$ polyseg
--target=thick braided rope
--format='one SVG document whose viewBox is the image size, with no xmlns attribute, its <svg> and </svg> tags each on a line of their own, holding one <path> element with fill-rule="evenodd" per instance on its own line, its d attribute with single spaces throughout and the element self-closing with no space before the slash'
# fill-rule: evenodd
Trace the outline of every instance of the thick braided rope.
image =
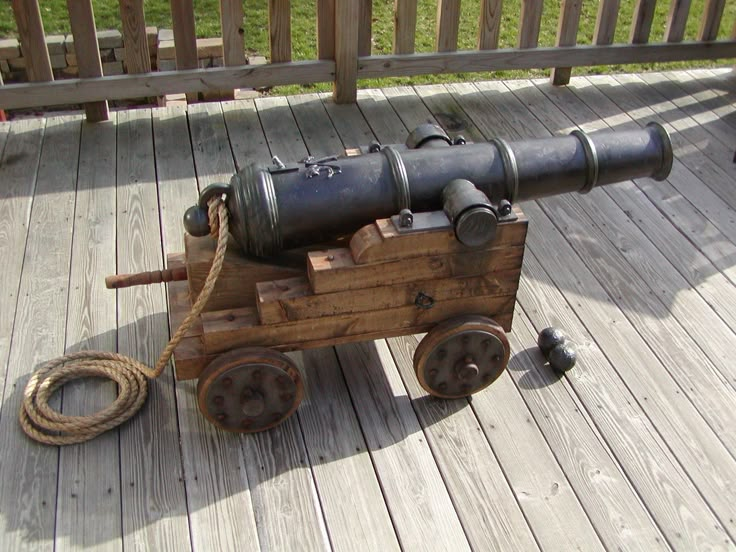
<svg viewBox="0 0 736 552">
<path fill-rule="evenodd" d="M 178 328 L 161 354 L 153 369 L 134 359 L 115 353 L 96 351 L 85 351 L 69 354 L 45 363 L 33 374 L 26 387 L 19 415 L 21 428 L 31 438 L 42 443 L 52 445 L 64 445 L 85 442 L 127 421 L 143 406 L 148 393 L 148 379 L 155 379 L 163 372 L 176 347 L 199 315 L 210 297 L 224 262 L 228 233 L 228 216 L 223 197 L 212 198 L 209 204 L 210 225 L 217 238 L 217 246 L 212 265 L 205 283 L 190 312 Z M 55 391 L 70 381 L 87 377 L 106 378 L 117 382 L 119 395 L 111 405 L 93 414 L 85 416 L 68 416 L 53 410 L 47 403 Z"/>
</svg>

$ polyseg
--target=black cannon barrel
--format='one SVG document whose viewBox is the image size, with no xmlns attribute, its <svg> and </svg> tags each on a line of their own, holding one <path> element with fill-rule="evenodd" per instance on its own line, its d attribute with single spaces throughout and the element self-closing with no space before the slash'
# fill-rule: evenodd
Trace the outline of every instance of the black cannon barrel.
<svg viewBox="0 0 736 552">
<path fill-rule="evenodd" d="M 503 200 L 517 202 L 570 192 L 587 193 L 595 187 L 639 177 L 666 178 L 672 166 L 672 148 L 666 129 L 654 123 L 640 130 L 621 132 L 599 132 L 588 135 L 578 130 L 567 136 L 509 142 L 499 140 L 483 143 L 454 145 L 438 127 L 420 127 L 408 138 L 406 146 L 371 146 L 372 153 L 350 157 L 307 159 L 297 164 L 285 165 L 275 158 L 272 166 L 252 164 L 233 176 L 229 185 L 217 185 L 202 192 L 199 204 L 186 212 L 184 221 L 186 230 L 194 235 L 205 235 L 208 231 L 204 207 L 211 194 L 226 192 L 233 236 L 247 254 L 267 257 L 286 249 L 325 241 L 354 231 L 378 218 L 386 218 L 406 208 L 418 212 L 443 209 L 443 191 L 452 180 L 468 180 L 487 196 L 490 205 L 496 206 Z"/>
</svg>

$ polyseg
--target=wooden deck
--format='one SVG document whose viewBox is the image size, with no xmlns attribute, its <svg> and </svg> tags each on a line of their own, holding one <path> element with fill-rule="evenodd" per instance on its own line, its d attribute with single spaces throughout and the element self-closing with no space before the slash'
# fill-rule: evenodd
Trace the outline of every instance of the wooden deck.
<svg viewBox="0 0 736 552">
<path fill-rule="evenodd" d="M 80 114 L 0 123 L 0 334 L 0 541 L 2 549 L 209 550 L 657 550 L 736 549 L 736 164 L 736 78 L 730 70 L 685 72 L 576 78 L 568 88 L 552 88 L 544 81 L 515 81 L 362 91 L 357 105 L 337 106 L 326 96 L 311 95 L 161 109 L 118 111 L 110 123 L 84 124 Z M 668 124 L 677 157 L 668 182 L 644 180 L 523 205 L 531 222 L 512 340 L 513 354 L 507 374 L 471 400 L 440 401 L 427 397 L 415 381 L 411 360 L 416 338 L 391 339 L 295 354 L 307 375 L 307 396 L 295 416 L 275 430 L 252 436 L 225 435 L 207 424 L 197 410 L 193 382 L 174 382 L 171 369 L 152 385 L 152 393 L 141 414 L 121 428 L 85 445 L 57 449 L 34 444 L 21 435 L 16 416 L 27 375 L 40 363 L 67 351 L 94 348 L 119 351 L 152 364 L 169 337 L 164 287 L 154 286 L 113 292 L 103 289 L 104 275 L 160 268 L 167 253 L 183 249 L 181 215 L 206 184 L 225 180 L 249 159 L 295 159 L 332 153 L 377 139 L 384 143 L 401 142 L 416 124 L 432 120 L 477 142 L 495 136 L 514 139 L 583 130 L 635 128 L 653 119 Z M 579 365 L 564 378 L 555 378 L 536 350 L 536 331 L 548 325 L 561 325 L 579 346 Z M 69 386 L 57 400 L 66 414 L 94 410 L 115 396 L 112 384 Z"/>
</svg>

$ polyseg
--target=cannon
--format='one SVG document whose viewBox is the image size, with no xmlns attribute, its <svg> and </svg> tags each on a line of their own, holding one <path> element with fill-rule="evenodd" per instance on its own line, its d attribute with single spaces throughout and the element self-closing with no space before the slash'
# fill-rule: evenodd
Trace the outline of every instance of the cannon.
<svg viewBox="0 0 736 552">
<path fill-rule="evenodd" d="M 197 400 L 204 417 L 225 431 L 258 432 L 280 423 L 295 411 L 305 391 L 298 365 L 284 352 L 426 332 L 414 352 L 414 369 L 419 382 L 430 395 L 450 399 L 468 396 L 489 386 L 505 369 L 511 355 L 506 333 L 510 331 L 523 258 L 528 221 L 519 206 L 521 202 L 569 192 L 587 193 L 599 186 L 639 177 L 667 178 L 674 158 L 667 131 L 657 123 L 635 131 L 586 134 L 577 130 L 568 136 L 512 142 L 495 139 L 487 143 L 467 143 L 461 136 L 453 139 L 435 125 L 421 125 L 400 145 L 371 144 L 334 156 L 284 163 L 275 156 L 269 164 L 251 164 L 233 176 L 229 184 L 215 184 L 201 191 L 199 202 L 184 213 L 185 252 L 168 256 L 169 269 L 159 273 L 115 278 L 109 287 L 168 280 L 171 327 L 177 327 L 202 289 L 216 251 L 207 211 L 211 198 L 223 197 L 229 214 L 231 236 L 220 275 L 203 311 L 173 352 L 178 379 L 198 378 Z"/>
</svg>

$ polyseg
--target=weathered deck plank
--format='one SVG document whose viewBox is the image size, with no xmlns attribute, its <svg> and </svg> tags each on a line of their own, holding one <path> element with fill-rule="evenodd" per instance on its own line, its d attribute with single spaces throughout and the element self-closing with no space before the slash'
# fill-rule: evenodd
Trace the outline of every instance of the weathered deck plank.
<svg viewBox="0 0 736 552">
<path fill-rule="evenodd" d="M 242 454 L 233 437 L 218 431 L 201 416 L 197 404 L 194 382 L 188 381 L 176 383 L 177 406 L 183 466 L 186 477 L 186 490 L 193 549 L 244 550 L 258 550 L 258 543 L 249 487 L 243 464 Z M 197 201 L 197 181 L 194 165 L 194 160 L 202 162 L 198 151 L 193 159 L 186 110 L 180 107 L 153 110 L 153 131 L 160 206 L 164 257 L 168 254 L 183 251 L 184 245 L 181 217 L 183 212 Z M 194 115 L 191 121 L 192 136 L 200 136 L 202 119 Z"/>
<path fill-rule="evenodd" d="M 0 540 L 3 549 L 289 549 L 326 550 L 442 548 L 463 549 L 736 549 L 731 500 L 736 491 L 736 371 L 728 360 L 736 342 L 736 180 L 732 161 L 736 139 L 736 93 L 733 72 L 718 68 L 629 76 L 577 78 L 562 89 L 537 80 L 359 91 L 358 105 L 337 105 L 325 94 L 113 113 L 113 122 L 88 126 L 76 116 L 0 123 L 0 371 Z M 114 348 L 151 364 L 169 336 L 163 286 L 109 292 L 100 285 L 105 273 L 157 269 L 167 253 L 182 250 L 181 214 L 206 184 L 224 181 L 250 161 L 267 162 L 273 154 L 288 162 L 377 141 L 401 143 L 415 124 L 431 121 L 473 140 L 564 134 L 577 126 L 585 130 L 638 128 L 649 119 L 665 122 L 673 134 L 677 159 L 667 182 L 638 179 L 582 196 L 557 197 L 523 206 L 531 222 L 511 341 L 513 354 L 508 373 L 469 402 L 431 400 L 415 381 L 411 357 L 417 336 L 292 354 L 306 375 L 307 396 L 297 414 L 281 427 L 256 436 L 227 436 L 206 423 L 197 410 L 194 382 L 173 383 L 170 370 L 151 386 L 152 395 L 142 413 L 119 430 L 88 443 L 57 451 L 29 443 L 17 429 L 16 412 L 22 387 L 33 365 L 67 350 Z M 562 326 L 579 347 L 578 365 L 561 379 L 548 370 L 534 344 L 536 331 L 549 324 Z M 56 400 L 66 413 L 91 411 L 113 398 L 113 384 L 96 382 L 69 386 Z"/>
<path fill-rule="evenodd" d="M 302 364 L 306 379 L 306 403 L 300 408 L 299 416 L 331 542 L 335 549 L 344 550 L 354 549 L 399 550 L 399 545 L 370 455 L 351 401 L 334 348 L 321 351 L 306 351 L 295 356 Z M 315 157 L 321 157 L 342 152 L 343 146 L 317 94 L 289 98 L 288 104 L 302 133 L 304 151 Z M 332 397 L 330 401 L 319 401 L 320 396 Z M 287 116 L 286 105 L 282 104 L 282 112 Z"/>
<path fill-rule="evenodd" d="M 150 387 L 148 401 L 136 418 L 136 423 L 128 423 L 120 428 L 121 478 L 124 547 L 135 549 L 172 549 L 185 550 L 191 548 L 189 526 L 172 374 L 169 367 Z M 119 273 L 130 273 L 151 270 L 163 265 L 151 114 L 150 109 L 118 111 L 117 130 L 117 255 Z M 146 286 L 118 290 L 118 337 L 119 352 L 152 366 L 168 339 L 165 290 L 160 286 Z"/>
<path fill-rule="evenodd" d="M 83 124 L 80 146 L 74 219 L 66 332 L 66 352 L 89 350 L 116 351 L 117 345 L 116 294 L 102 286 L 105 276 L 116 273 L 116 225 L 110 222 L 115 220 L 116 174 L 116 115 L 113 111 L 108 122 L 97 124 Z M 120 551 L 123 545 L 120 476 L 119 431 L 111 431 L 95 441 L 60 449 L 56 527 L 56 550 L 75 550 L 79 549 Z M 63 413 L 70 415 L 79 415 L 100 410 L 111 403 L 117 394 L 114 382 L 92 380 L 70 384 L 64 388 Z"/>
<path fill-rule="evenodd" d="M 35 130 L 43 125 L 32 124 L 27 127 L 28 139 L 7 145 L 4 161 L 12 169 L 20 169 L 17 188 L 11 180 L 8 191 L 15 195 L 10 202 L 19 208 L 10 217 L 8 232 L 12 254 L 16 245 L 24 245 L 24 255 L 10 260 L 22 265 L 21 287 L 8 290 L 13 294 L 17 290 L 17 307 L 12 332 L 0 424 L 0 447 L 4 457 L 0 467 L 0 532 L 3 536 L 3 546 L 9 549 L 20 549 L 28 545 L 40 550 L 54 550 L 59 450 L 42 446 L 25 437 L 18 424 L 17 415 L 29 373 L 40 364 L 63 353 L 75 194 L 81 117 L 52 117 L 46 122 L 37 175 L 33 165 L 37 159 L 40 134 Z M 31 169 L 26 178 L 23 169 L 25 160 L 30 161 Z M 58 395 L 52 402 L 58 409 L 60 402 Z M 27 242 L 24 232 L 26 225 L 28 230 Z M 16 158 L 8 158 L 15 152 Z"/>
</svg>

